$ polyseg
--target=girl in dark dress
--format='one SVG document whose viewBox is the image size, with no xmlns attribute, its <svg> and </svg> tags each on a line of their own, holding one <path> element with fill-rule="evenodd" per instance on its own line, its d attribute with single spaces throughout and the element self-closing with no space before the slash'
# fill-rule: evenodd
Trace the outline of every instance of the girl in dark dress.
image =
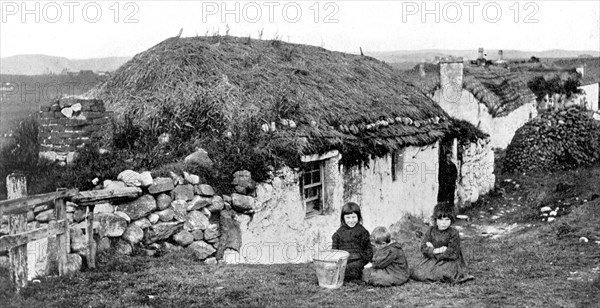
<svg viewBox="0 0 600 308">
<path fill-rule="evenodd" d="M 409 280 L 409 271 L 407 261 L 401 245 L 391 239 L 391 235 L 385 227 L 376 227 L 371 234 L 371 242 L 375 249 L 372 263 L 368 264 L 363 271 L 363 279 L 367 284 L 384 287 L 401 285 L 405 283 Z"/>
<path fill-rule="evenodd" d="M 362 225 L 362 218 L 360 208 L 355 202 L 348 202 L 343 207 L 341 213 L 341 227 L 332 235 L 332 249 L 344 250 L 350 254 L 347 263 L 344 280 L 347 281 L 361 279 L 363 267 L 372 260 L 373 250 L 370 241 L 370 234 Z"/>
<path fill-rule="evenodd" d="M 424 257 L 420 263 L 414 267 L 410 277 L 416 281 L 430 282 L 440 281 L 454 283 L 459 283 L 475 278 L 468 273 L 468 269 L 465 263 L 461 249 L 459 231 L 450 226 L 455 221 L 454 206 L 446 203 L 441 203 L 435 206 L 433 216 L 435 223 L 427 232 L 424 237 L 421 244 L 421 251 Z"/>
</svg>

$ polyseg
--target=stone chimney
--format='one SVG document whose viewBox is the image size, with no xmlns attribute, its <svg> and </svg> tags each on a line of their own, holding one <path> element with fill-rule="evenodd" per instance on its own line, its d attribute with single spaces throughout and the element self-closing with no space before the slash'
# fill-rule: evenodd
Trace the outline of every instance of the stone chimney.
<svg viewBox="0 0 600 308">
<path fill-rule="evenodd" d="M 425 77 L 426 73 L 425 74 L 424 63 L 420 63 L 419 66 L 419 72 L 421 77 Z"/>
<path fill-rule="evenodd" d="M 441 100 L 447 103 L 458 103 L 462 92 L 463 82 L 463 70 L 464 66 L 462 57 L 454 57 L 450 56 L 448 57 L 444 57 L 440 59 L 440 76 Z"/>
<path fill-rule="evenodd" d="M 498 50 L 498 61 L 503 61 L 503 50 Z"/>
<path fill-rule="evenodd" d="M 478 47 L 478 59 L 484 59 L 484 50 L 481 46 L 479 49 Z"/>
<path fill-rule="evenodd" d="M 576 72 L 580 74 L 581 78 L 584 78 L 585 76 L 585 64 L 581 66 L 576 68 Z"/>
</svg>

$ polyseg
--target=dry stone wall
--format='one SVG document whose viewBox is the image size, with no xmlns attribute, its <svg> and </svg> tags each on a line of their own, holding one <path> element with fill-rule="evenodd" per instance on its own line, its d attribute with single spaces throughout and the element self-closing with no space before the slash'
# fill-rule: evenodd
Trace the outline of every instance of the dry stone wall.
<svg viewBox="0 0 600 308">
<path fill-rule="evenodd" d="M 87 99 L 76 97 L 64 97 L 45 106 L 41 106 L 39 114 L 40 126 L 39 138 L 40 150 L 40 156 L 44 157 L 54 162 L 57 161 L 62 164 L 72 162 L 75 156 L 76 151 L 80 149 L 87 144 L 93 143 L 101 139 L 106 131 L 105 126 L 109 125 L 112 117 L 112 111 L 107 111 L 102 101 L 94 99 Z"/>
<path fill-rule="evenodd" d="M 486 139 L 479 139 L 475 142 L 458 145 L 459 161 L 458 167 L 459 171 L 457 187 L 457 200 L 456 204 L 460 207 L 467 207 L 478 200 L 479 197 L 489 192 L 493 189 L 495 184 L 494 165 L 494 153 L 491 147 L 490 138 Z"/>
</svg>

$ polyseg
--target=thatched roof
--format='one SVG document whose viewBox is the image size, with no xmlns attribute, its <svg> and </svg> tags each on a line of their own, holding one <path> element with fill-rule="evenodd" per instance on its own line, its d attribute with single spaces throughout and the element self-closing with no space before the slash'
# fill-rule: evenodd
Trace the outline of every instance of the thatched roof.
<svg viewBox="0 0 600 308">
<path fill-rule="evenodd" d="M 490 114 L 494 117 L 506 116 L 511 112 L 523 105 L 532 102 L 535 98 L 534 94 L 521 79 L 518 74 L 510 71 L 504 68 L 493 66 L 484 67 L 478 66 L 466 66 L 463 75 L 463 88 L 471 93 L 483 104 L 487 107 Z M 433 64 L 425 64 L 424 68 L 421 72 L 418 66 L 406 74 L 407 79 L 417 86 L 426 93 L 433 94 L 440 86 L 439 65 Z"/>
<path fill-rule="evenodd" d="M 268 146 L 285 147 L 298 154 L 311 154 L 333 149 L 348 151 L 355 147 L 373 150 L 372 154 L 411 145 L 420 146 L 435 142 L 444 135 L 449 123 L 447 114 L 433 101 L 417 88 L 408 84 L 388 65 L 374 58 L 329 51 L 318 47 L 286 43 L 278 40 L 267 41 L 244 38 L 214 36 L 210 37 L 170 38 L 139 54 L 119 68 L 107 81 L 94 91 L 120 117 L 128 117 L 134 125 L 142 127 L 149 133 L 175 132 L 179 129 L 192 128 L 203 134 L 212 134 L 218 137 L 235 135 L 240 129 L 251 130 L 254 135 L 267 141 Z M 274 122 L 276 130 L 262 131 L 271 127 Z"/>
</svg>

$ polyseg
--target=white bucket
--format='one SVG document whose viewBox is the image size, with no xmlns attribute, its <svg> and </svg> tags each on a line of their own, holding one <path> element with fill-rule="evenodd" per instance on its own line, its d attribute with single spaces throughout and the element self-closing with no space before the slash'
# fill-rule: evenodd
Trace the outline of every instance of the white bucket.
<svg viewBox="0 0 600 308">
<path fill-rule="evenodd" d="M 339 288 L 343 285 L 347 260 L 349 256 L 348 252 L 341 250 L 326 250 L 318 253 L 313 260 L 318 280 L 319 286 L 330 289 L 335 289 Z"/>
</svg>

